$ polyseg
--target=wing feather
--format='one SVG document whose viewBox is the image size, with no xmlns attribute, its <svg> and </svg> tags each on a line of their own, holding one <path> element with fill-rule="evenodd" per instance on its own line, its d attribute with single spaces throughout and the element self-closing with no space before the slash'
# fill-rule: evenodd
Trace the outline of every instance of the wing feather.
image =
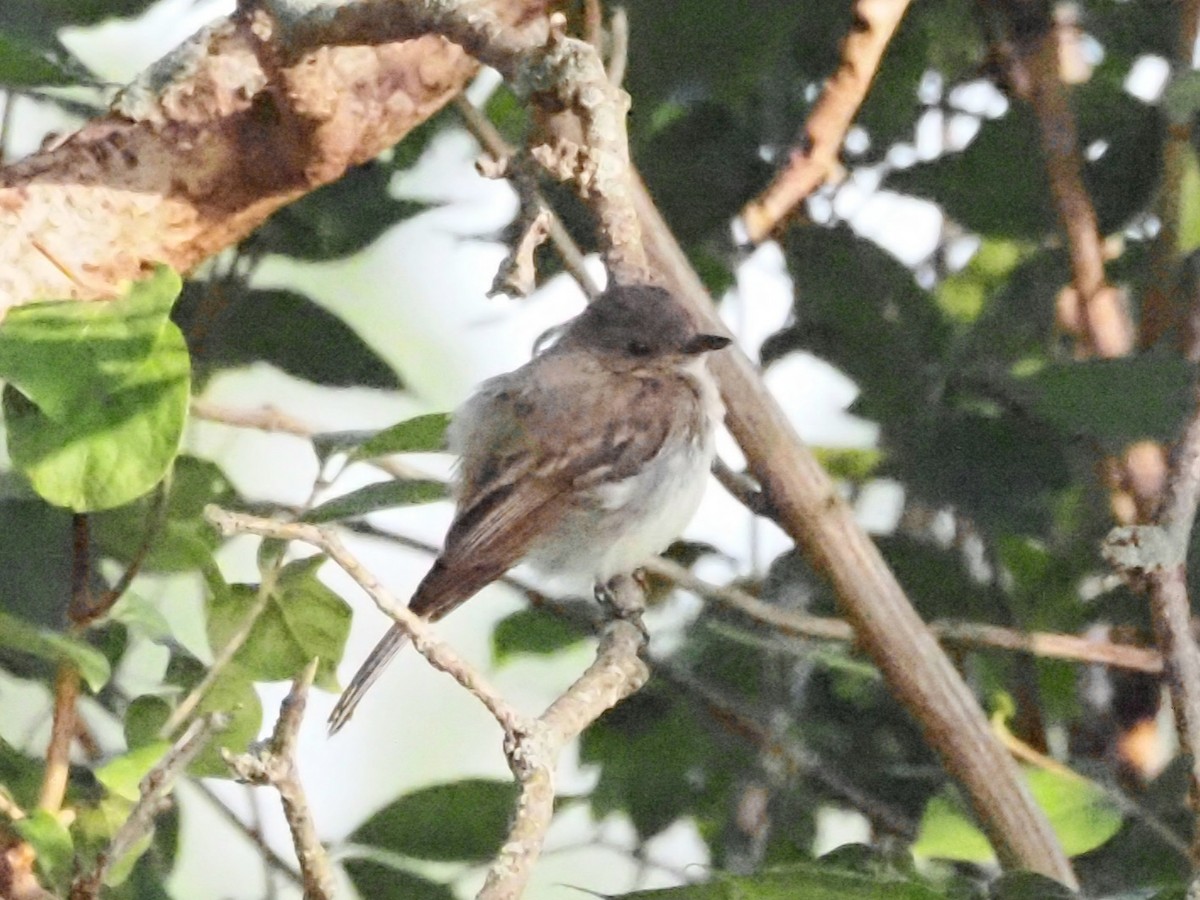
<svg viewBox="0 0 1200 900">
<path fill-rule="evenodd" d="M 555 370 L 511 375 L 489 381 L 463 409 L 464 419 L 453 436 L 462 460 L 458 478 L 459 505 L 441 555 L 409 603 L 415 613 L 438 619 L 521 560 L 540 536 L 555 528 L 564 513 L 594 487 L 633 476 L 658 454 L 671 431 L 672 420 L 660 404 L 647 403 L 649 394 L 690 388 L 680 379 L 667 376 L 636 378 L 616 376 L 601 367 L 581 365 L 576 356 L 565 369 L 563 359 L 547 353 L 528 364 Z"/>
</svg>

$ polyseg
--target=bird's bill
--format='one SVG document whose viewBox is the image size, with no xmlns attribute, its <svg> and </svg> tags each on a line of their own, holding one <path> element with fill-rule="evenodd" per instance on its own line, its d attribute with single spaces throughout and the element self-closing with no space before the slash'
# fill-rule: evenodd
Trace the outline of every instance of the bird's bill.
<svg viewBox="0 0 1200 900">
<path fill-rule="evenodd" d="M 683 349 L 684 354 L 693 355 L 718 350 L 728 346 L 731 342 L 730 338 L 722 335 L 712 334 L 699 334 L 689 340 Z"/>
</svg>

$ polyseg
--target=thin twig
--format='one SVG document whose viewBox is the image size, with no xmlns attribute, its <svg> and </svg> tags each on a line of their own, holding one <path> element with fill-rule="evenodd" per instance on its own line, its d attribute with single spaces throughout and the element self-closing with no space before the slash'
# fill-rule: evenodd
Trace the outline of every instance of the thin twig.
<svg viewBox="0 0 1200 900">
<path fill-rule="evenodd" d="M 603 27 L 603 13 L 601 0 L 584 0 L 584 23 L 583 36 L 586 41 L 599 49 L 602 49 Z"/>
<path fill-rule="evenodd" d="M 84 628 L 104 617 L 128 590 L 139 573 L 153 546 L 166 520 L 172 477 L 169 472 L 155 489 L 150 508 L 146 516 L 143 538 L 116 583 L 97 598 L 93 598 L 87 609 L 79 612 L 72 617 L 77 628 Z"/>
<path fill-rule="evenodd" d="M 188 720 L 250 636 L 256 623 L 269 606 L 276 583 L 269 572 L 264 574 L 257 591 L 254 601 L 224 645 L 219 650 L 202 678 L 177 705 L 161 728 L 159 734 L 160 738 L 167 739 Z"/>
<path fill-rule="evenodd" d="M 838 161 L 843 141 L 876 73 L 885 50 L 909 5 L 909 0 L 857 0 L 853 7 L 854 23 L 842 42 L 839 66 L 824 86 L 806 121 L 802 135 L 790 152 L 786 163 L 766 189 L 742 209 L 740 216 L 749 242 L 756 245 L 769 237 L 806 198 L 838 171 Z"/>
<path fill-rule="evenodd" d="M 1138 344 L 1140 349 L 1149 349 L 1173 329 L 1178 329 L 1184 355 L 1194 360 L 1200 355 L 1200 324 L 1194 315 L 1187 316 L 1190 299 L 1178 295 L 1178 273 L 1185 178 L 1191 166 L 1195 164 L 1196 152 L 1192 145 L 1193 131 L 1192 119 L 1189 115 L 1185 121 L 1168 122 L 1163 149 L 1162 181 L 1158 191 L 1157 218 L 1161 226 L 1151 246 L 1149 263 L 1151 276 L 1141 299 Z M 1192 70 L 1200 19 L 1200 0 L 1186 0 L 1178 4 L 1179 27 L 1174 56 L 1174 71 L 1180 73 Z"/>
<path fill-rule="evenodd" d="M 227 511 L 210 504 L 205 510 L 205 517 L 225 536 L 246 533 L 283 540 L 298 540 L 320 549 L 344 570 L 367 594 L 378 608 L 403 628 L 411 640 L 413 647 L 437 669 L 450 675 L 482 703 L 507 733 L 514 736 L 527 728 L 526 720 L 507 701 L 452 649 L 435 637 L 430 625 L 400 604 L 346 548 L 331 530 L 303 523 L 288 523 Z"/>
<path fill-rule="evenodd" d="M 1104 549 L 1108 560 L 1129 577 L 1147 579 L 1152 622 L 1163 661 L 1182 749 L 1191 757 L 1191 797 L 1194 806 L 1200 805 L 1200 651 L 1191 629 L 1191 609 L 1187 591 L 1187 552 L 1200 498 L 1200 380 L 1195 386 L 1193 415 L 1174 454 L 1165 496 L 1154 526 L 1119 527 L 1108 536 Z M 1195 829 L 1191 856 L 1194 867 L 1200 865 L 1200 828 Z"/>
<path fill-rule="evenodd" d="M 775 516 L 768 498 L 758 483 L 744 473 L 736 472 L 718 457 L 713 463 L 712 472 L 717 481 L 736 499 L 753 514 L 774 520 Z"/>
<path fill-rule="evenodd" d="M 629 34 L 628 14 L 623 6 L 615 6 L 612 11 L 610 18 L 611 47 L 609 55 L 608 68 L 608 77 L 611 84 L 618 87 L 623 84 L 628 62 Z"/>
<path fill-rule="evenodd" d="M 318 660 L 313 659 L 294 683 L 283 703 L 272 736 L 268 741 L 253 746 L 248 753 L 235 755 L 223 750 L 222 756 L 238 778 L 251 784 L 272 786 L 279 794 L 301 870 L 306 900 L 332 900 L 334 893 L 333 873 L 327 854 L 318 837 L 295 761 L 297 739 L 307 700 L 307 693 L 317 670 Z"/>
<path fill-rule="evenodd" d="M 53 813 L 61 808 L 68 782 L 71 749 L 77 730 L 77 704 L 80 691 L 80 672 L 74 663 L 68 660 L 59 662 L 54 685 L 54 703 L 51 735 L 46 754 L 46 760 L 38 806 Z M 70 595 L 67 607 L 70 631 L 74 635 L 81 630 L 78 624 L 79 618 L 86 613 L 91 604 L 91 564 L 89 523 L 86 514 L 73 514 L 71 521 L 72 546 Z"/>
<path fill-rule="evenodd" d="M 1072 273 L 1072 290 L 1059 306 L 1061 324 L 1077 336 L 1084 351 L 1106 359 L 1127 355 L 1134 347 L 1134 330 L 1131 318 L 1122 303 L 1119 291 L 1106 282 L 1104 250 L 1095 208 L 1083 179 L 1083 164 L 1076 121 L 1060 71 L 1061 50 L 1059 28 L 1048 4 L 1027 3 L 1022 0 L 998 0 L 998 5 L 1008 19 L 1013 47 L 1009 85 L 1030 104 L 1038 123 L 1043 157 L 1052 195 L 1066 238 Z"/>
<path fill-rule="evenodd" d="M 99 854 L 91 871 L 78 876 L 71 886 L 70 900 L 94 900 L 100 896 L 101 885 L 110 867 L 121 860 L 150 830 L 156 817 L 170 806 L 170 797 L 176 781 L 203 750 L 215 734 L 227 727 L 229 717 L 220 713 L 213 713 L 195 719 L 162 758 L 141 781 L 139 799 L 124 822 L 120 825 L 107 847 Z"/>
<path fill-rule="evenodd" d="M 191 415 L 199 419 L 233 427 L 258 430 L 267 433 L 286 434 L 308 440 L 319 437 L 322 432 L 299 419 L 270 406 L 264 406 L 254 410 L 246 410 L 223 407 L 201 398 L 195 398 L 191 405 Z M 428 478 L 427 473 L 394 459 L 382 458 L 362 461 L 397 479 Z"/>
<path fill-rule="evenodd" d="M 310 425 L 270 405 L 251 410 L 233 409 L 221 406 L 203 398 L 194 398 L 191 403 L 190 412 L 193 417 L 221 424 L 237 427 L 254 429 L 268 433 L 280 433 L 310 439 L 317 433 Z"/>
<path fill-rule="evenodd" d="M 493 160 L 511 175 L 519 194 L 531 197 L 546 214 L 546 225 L 548 237 L 558 253 L 564 267 L 591 299 L 600 295 L 600 289 L 586 269 L 584 255 L 570 234 L 561 218 L 546 201 L 532 174 L 526 170 L 516 151 L 504 138 L 487 117 L 461 93 L 454 100 L 455 109 L 467 128 Z"/>
<path fill-rule="evenodd" d="M 1016 651 L 1043 658 L 1059 659 L 1155 674 L 1162 672 L 1162 657 L 1153 649 L 1093 640 L 1074 635 L 1039 632 L 1025 632 L 999 626 L 957 621 L 932 622 L 930 628 L 940 642 L 957 646 Z M 698 578 L 688 569 L 666 558 L 656 558 L 644 564 L 647 570 L 701 596 L 717 600 L 727 607 L 784 635 L 852 644 L 856 638 L 853 627 L 844 619 L 809 615 L 778 607 L 735 587 L 715 585 Z"/>
<path fill-rule="evenodd" d="M 225 820 L 255 846 L 256 851 L 270 867 L 284 875 L 297 887 L 302 887 L 304 882 L 300 873 L 294 868 L 268 844 L 261 833 L 244 822 L 201 780 L 191 780 L 191 787 L 200 793 Z"/>
<path fill-rule="evenodd" d="M 69 777 L 70 751 L 75 733 L 76 705 L 80 690 L 80 674 L 75 664 L 66 661 L 59 663 L 54 688 L 53 722 L 50 741 L 46 753 L 46 759 L 39 799 L 39 807 L 53 813 L 61 808 Z"/>
</svg>

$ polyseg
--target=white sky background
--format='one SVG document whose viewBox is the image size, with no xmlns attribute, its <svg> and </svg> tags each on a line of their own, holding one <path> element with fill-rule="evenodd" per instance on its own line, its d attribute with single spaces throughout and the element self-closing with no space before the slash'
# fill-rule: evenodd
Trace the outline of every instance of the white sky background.
<svg viewBox="0 0 1200 900">
<path fill-rule="evenodd" d="M 237 410 L 271 404 L 322 430 L 378 428 L 419 412 L 452 409 L 482 379 L 522 364 L 538 334 L 581 309 L 583 296 L 566 277 L 528 301 L 489 300 L 485 296 L 505 249 L 476 236 L 493 233 L 515 213 L 516 203 L 506 184 L 484 180 L 474 172 L 475 144 L 463 132 L 441 134 L 422 163 L 395 186 L 399 192 L 445 204 L 393 229 L 366 251 L 344 261 L 315 265 L 269 260 L 257 276 L 260 286 L 294 286 L 337 313 L 399 370 L 411 389 L 407 396 L 316 388 L 262 366 L 216 378 L 205 396 Z M 333 741 L 325 737 L 324 720 L 336 698 L 314 691 L 300 742 L 300 766 L 319 832 L 335 841 L 405 789 L 480 775 L 508 779 L 497 728 L 470 697 L 413 653 L 402 655 L 370 693 L 353 722 Z M 115 22 L 64 37 L 74 51 L 112 82 L 123 83 L 212 18 L 232 10 L 232 2 L 163 0 L 136 23 Z M 200 423 L 190 432 L 189 449 L 219 462 L 248 497 L 300 502 L 306 500 L 316 469 L 306 442 Z M 766 372 L 767 382 L 806 441 L 827 446 L 870 446 L 877 439 L 876 427 L 845 412 L 857 389 L 830 366 L 804 354 L 791 354 Z M 256 853 L 195 797 L 184 803 L 183 855 L 170 888 L 177 898 L 262 897 L 262 869 Z M 527 898 L 538 900 L 564 896 L 563 884 L 607 894 L 675 883 L 669 874 L 656 871 L 640 882 L 625 854 L 595 846 L 556 851 L 590 840 L 594 830 L 585 812 L 577 808 L 555 827 Z M 775 526 L 752 518 L 714 482 L 686 536 L 716 544 L 727 558 L 705 560 L 700 574 L 715 580 L 757 572 L 791 544 Z M 910 265 L 932 252 L 943 222 L 934 207 L 874 189 L 869 173 L 830 200 L 863 234 L 905 237 L 892 251 Z M 779 248 L 766 244 L 748 259 L 721 311 L 751 356 L 790 316 L 792 295 Z M 540 711 L 590 660 L 590 647 L 581 647 L 547 661 L 520 661 L 489 675 L 525 710 Z M 490 667 L 489 636 L 495 620 L 521 607 L 521 600 L 504 588 L 490 588 L 439 627 L 440 633 L 484 669 Z M 331 563 L 321 576 L 355 606 L 355 618 L 341 671 L 344 682 L 383 632 L 387 622 Z M 353 551 L 400 597 L 406 597 L 431 560 L 368 541 L 348 541 Z M 197 587 L 186 579 L 143 579 L 139 591 L 179 612 L 185 641 L 205 656 Z M 439 544 L 451 516 L 448 503 L 381 514 L 376 521 L 405 534 Z M 655 840 L 649 856 L 677 868 L 708 864 L 701 842 L 685 823 Z M 883 483 L 865 491 L 860 511 L 869 527 L 887 531 L 898 505 L 900 489 Z M 24 101 L 17 106 L 15 154 L 34 149 L 56 115 Z M 270 843 L 287 859 L 293 855 L 275 795 L 263 789 L 257 802 Z M 931 144 L 958 143 L 970 127 L 958 120 L 919 127 L 912 156 L 927 158 Z M 255 580 L 254 541 L 239 538 L 220 556 L 229 579 Z M 665 639 L 699 607 L 685 595 L 649 623 Z M 560 782 L 565 791 L 585 791 L 595 777 L 568 760 Z M 286 685 L 263 686 L 265 730 L 271 727 Z M 228 782 L 210 782 L 237 810 L 248 813 L 247 790 Z M 627 824 L 612 819 L 602 829 L 606 842 L 628 846 L 633 835 Z M 364 468 L 338 484 L 339 492 L 376 477 Z M 742 458 L 726 434 L 720 452 L 735 466 Z M 429 456 L 417 462 L 446 473 L 447 459 Z M 163 650 L 144 648 L 146 664 L 166 662 Z M 473 895 L 482 874 L 459 884 L 463 896 Z"/>
</svg>

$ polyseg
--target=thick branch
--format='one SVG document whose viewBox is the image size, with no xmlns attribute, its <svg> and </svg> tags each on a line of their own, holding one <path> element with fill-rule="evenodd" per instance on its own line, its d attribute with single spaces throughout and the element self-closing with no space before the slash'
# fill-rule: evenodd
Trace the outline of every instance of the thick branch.
<svg viewBox="0 0 1200 900">
<path fill-rule="evenodd" d="M 813 559 L 818 569 L 828 576 L 864 650 L 874 659 L 893 693 L 921 725 L 952 776 L 962 784 L 1003 865 L 1040 872 L 1074 887 L 1077 881 L 1046 818 L 1033 799 L 1013 760 L 995 739 L 976 700 L 916 612 L 880 554 L 859 525 L 831 479 L 797 435 L 747 357 L 734 349 L 715 354 L 712 363 L 727 410 L 727 424 L 746 456 L 751 474 L 763 487 L 782 527 Z M 668 285 L 705 322 L 715 327 L 719 321 L 710 298 L 643 187 L 637 196 L 649 257 Z"/>
<path fill-rule="evenodd" d="M 11 305 L 36 299 L 101 297 L 115 294 L 122 282 L 139 276 L 151 263 L 162 262 L 184 272 L 247 235 L 277 209 L 390 147 L 460 91 L 479 65 L 460 48 L 436 36 L 380 45 L 319 49 L 277 69 L 270 64 L 276 52 L 270 21 L 260 14 L 230 17 L 207 28 L 165 58 L 125 92 L 113 112 L 92 121 L 59 145 L 0 169 L 0 235 L 5 265 L 0 268 L 0 316 Z M 488 6 L 496 21 L 509 28 L 537 18 L 543 10 L 540 0 L 492 0 Z"/>
<path fill-rule="evenodd" d="M 790 152 L 786 164 L 762 193 L 745 205 L 740 214 L 748 241 L 754 244 L 762 242 L 814 191 L 837 172 L 842 144 L 853 120 L 867 93 L 885 51 L 909 4 L 909 0 L 856 0 L 853 10 L 853 26 L 842 42 L 840 65 L 826 83 L 806 122 L 800 139 Z"/>
<path fill-rule="evenodd" d="M 566 19 L 558 13 L 548 17 L 548 33 L 536 26 L 519 31 L 505 24 L 490 0 L 414 0 L 405 4 L 387 0 L 363 0 L 331 9 L 285 0 L 271 0 L 269 4 L 281 24 L 284 49 L 292 55 L 327 44 L 374 43 L 426 33 L 439 34 L 502 73 L 520 96 L 527 97 L 543 109 L 544 141 L 530 148 L 531 155 L 559 180 L 573 180 L 581 196 L 590 201 L 598 222 L 600 239 L 607 263 L 621 281 L 645 280 L 647 274 L 631 182 L 625 117 L 629 106 L 628 94 L 610 82 L 597 47 L 565 34 Z"/>
</svg>

